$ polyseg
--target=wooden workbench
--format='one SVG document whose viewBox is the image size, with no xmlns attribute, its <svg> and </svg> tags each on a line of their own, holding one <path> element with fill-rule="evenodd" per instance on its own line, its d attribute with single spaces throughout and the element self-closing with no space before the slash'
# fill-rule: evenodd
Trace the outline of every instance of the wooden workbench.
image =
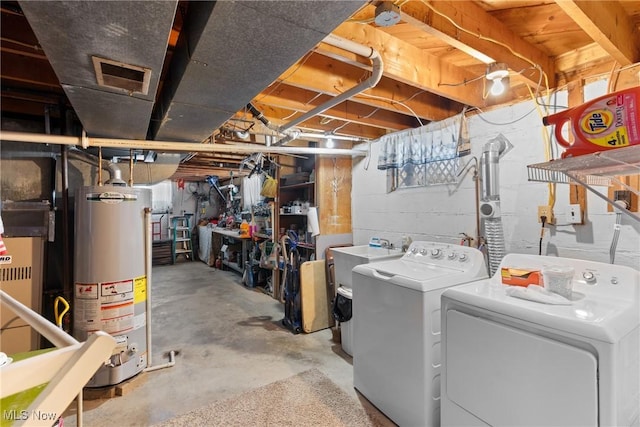
<svg viewBox="0 0 640 427">
<path fill-rule="evenodd" d="M 241 246 L 239 257 L 236 261 L 232 262 L 225 258 L 222 259 L 222 264 L 238 272 L 243 273 L 245 263 L 248 259 L 249 244 L 251 241 L 251 237 L 240 237 L 239 229 L 230 229 L 216 227 L 213 228 L 212 241 L 212 252 L 213 250 L 216 257 L 223 244 L 223 237 L 231 238 L 239 242 Z"/>
</svg>

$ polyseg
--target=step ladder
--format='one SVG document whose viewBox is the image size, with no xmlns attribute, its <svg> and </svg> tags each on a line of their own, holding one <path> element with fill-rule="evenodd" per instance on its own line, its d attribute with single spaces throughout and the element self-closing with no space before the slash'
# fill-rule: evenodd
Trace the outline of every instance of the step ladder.
<svg viewBox="0 0 640 427">
<path fill-rule="evenodd" d="M 172 260 L 174 264 L 178 256 L 182 255 L 189 260 L 193 260 L 193 254 L 191 236 L 191 230 L 189 224 L 189 218 L 185 216 L 172 217 L 172 233 L 173 237 L 172 248 Z"/>
</svg>

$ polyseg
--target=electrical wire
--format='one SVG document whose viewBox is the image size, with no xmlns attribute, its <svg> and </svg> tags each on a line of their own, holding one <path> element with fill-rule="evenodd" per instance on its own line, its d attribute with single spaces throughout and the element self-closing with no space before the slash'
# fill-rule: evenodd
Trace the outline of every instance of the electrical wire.
<svg viewBox="0 0 640 427">
<path fill-rule="evenodd" d="M 420 126 L 424 126 L 424 124 L 420 117 L 416 113 L 412 108 L 402 102 L 379 96 L 367 94 L 363 92 L 356 96 L 363 96 L 368 97 L 374 99 L 378 99 L 388 103 L 392 105 L 398 104 L 408 110 L 416 119 L 420 124 Z"/>
<path fill-rule="evenodd" d="M 366 119 L 371 117 L 381 109 L 381 107 L 375 107 L 370 113 L 364 116 L 357 116 L 361 119 Z"/>
<path fill-rule="evenodd" d="M 551 140 L 544 125 L 541 129 L 543 138 L 545 155 L 545 160 L 548 161 L 552 160 L 552 147 Z M 552 182 L 548 182 L 548 206 L 550 206 L 552 210 L 555 205 L 556 197 L 556 184 Z M 537 110 L 541 120 L 542 120 L 544 115 L 548 115 L 548 110 L 545 106 L 545 111 L 543 112 L 540 105 L 536 101 L 535 105 L 535 109 Z M 529 86 L 527 86 L 530 96 L 535 100 L 534 94 Z"/>
<path fill-rule="evenodd" d="M 478 119 L 479 118 L 486 123 L 493 125 L 500 126 L 504 126 L 513 124 L 518 122 L 522 120 L 535 111 L 535 107 L 520 117 L 511 121 L 499 123 L 497 122 L 493 122 L 485 118 L 481 115 L 477 115 Z M 476 110 L 480 112 L 481 114 L 485 114 L 487 113 L 480 108 L 478 107 L 471 107 L 466 111 L 471 111 Z"/>
<path fill-rule="evenodd" d="M 289 115 L 285 117 L 284 117 L 281 119 L 285 121 L 289 119 L 298 113 L 298 111 L 295 111 L 293 112 Z"/>
<path fill-rule="evenodd" d="M 332 129 L 331 133 L 335 133 L 337 132 L 352 122 L 348 121 L 345 121 L 343 124 L 333 129 Z"/>
<path fill-rule="evenodd" d="M 273 93 L 279 86 L 283 84 L 297 72 L 311 57 L 313 52 L 308 52 L 297 65 L 289 74 L 278 80 L 274 86 L 270 90 L 265 92 L 262 96 L 256 97 L 255 101 L 257 102 L 263 99 L 267 96 Z"/>
<path fill-rule="evenodd" d="M 465 85 L 469 83 L 470 83 L 474 82 L 483 78 L 487 75 L 482 75 L 475 78 L 468 80 L 466 78 L 463 82 L 457 83 L 438 83 L 438 86 L 448 86 L 453 87 Z"/>
<path fill-rule="evenodd" d="M 541 76 L 543 76 L 545 80 L 547 91 L 549 91 L 548 77 L 540 65 L 535 63 L 535 62 L 513 50 L 509 45 L 489 37 L 483 36 L 482 34 L 471 31 L 459 25 L 451 18 L 438 10 L 431 4 L 425 0 L 421 0 L 421 2 L 435 13 L 439 15 L 451 23 L 455 27 L 460 30 L 480 39 L 496 44 L 505 48 L 513 55 L 531 64 L 533 68 L 537 69 Z"/>
<path fill-rule="evenodd" d="M 540 237 L 539 242 L 539 255 L 542 255 L 542 249 L 545 226 L 545 225 L 547 218 L 547 217 L 543 215 L 540 218 L 542 224 Z"/>
<path fill-rule="evenodd" d="M 614 61 L 614 64 L 611 71 L 610 72 L 608 80 L 607 93 L 609 93 L 613 92 L 616 85 L 619 77 L 619 73 L 615 73 L 616 68 L 620 65 L 617 61 Z M 615 81 L 613 75 L 616 74 L 616 76 Z"/>
</svg>

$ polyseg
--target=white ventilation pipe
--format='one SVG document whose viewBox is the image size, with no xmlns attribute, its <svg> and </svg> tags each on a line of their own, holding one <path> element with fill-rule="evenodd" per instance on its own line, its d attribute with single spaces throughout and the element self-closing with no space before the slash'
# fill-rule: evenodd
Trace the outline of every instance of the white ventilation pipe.
<svg viewBox="0 0 640 427">
<path fill-rule="evenodd" d="M 372 63 L 372 73 L 370 77 L 359 84 L 311 110 L 299 117 L 284 125 L 277 128 L 278 132 L 284 134 L 289 129 L 299 124 L 360 93 L 375 86 L 381 79 L 383 72 L 383 62 L 378 51 L 370 47 L 359 44 L 347 39 L 331 34 L 322 41 L 325 43 L 344 50 L 370 59 Z M 279 141 L 274 145 L 283 145 L 293 139 L 291 135 L 287 135 Z"/>
</svg>

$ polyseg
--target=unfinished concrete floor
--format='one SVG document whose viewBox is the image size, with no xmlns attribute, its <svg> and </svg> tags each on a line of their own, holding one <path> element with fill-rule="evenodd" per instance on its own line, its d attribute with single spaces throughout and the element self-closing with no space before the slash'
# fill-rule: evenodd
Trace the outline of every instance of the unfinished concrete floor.
<svg viewBox="0 0 640 427">
<path fill-rule="evenodd" d="M 311 368 L 317 368 L 370 411 L 372 406 L 353 389 L 352 359 L 342 351 L 340 345 L 332 340 L 332 332 L 328 329 L 308 334 L 295 335 L 280 325 L 285 310 L 282 304 L 260 291 L 243 287 L 239 273 L 214 269 L 201 262 L 182 262 L 169 266 L 153 267 L 151 292 L 152 310 L 152 364 L 156 365 L 168 362 L 166 353 L 173 349 L 179 351 L 175 366 L 153 372 L 139 374 L 131 390 L 119 397 L 84 402 L 84 424 L 89 427 L 112 426 L 148 426 L 204 406 L 291 376 Z M 65 426 L 76 424 L 73 403 L 65 416 Z"/>
</svg>

